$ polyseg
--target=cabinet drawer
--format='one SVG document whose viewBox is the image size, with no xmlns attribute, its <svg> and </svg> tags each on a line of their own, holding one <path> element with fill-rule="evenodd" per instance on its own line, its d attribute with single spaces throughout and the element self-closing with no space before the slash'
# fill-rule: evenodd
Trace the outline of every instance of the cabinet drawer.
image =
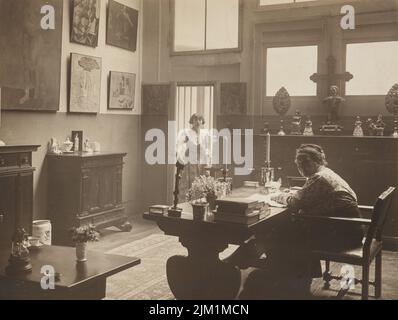
<svg viewBox="0 0 398 320">
<path fill-rule="evenodd" d="M 85 159 L 82 164 L 82 168 L 88 168 L 108 166 L 113 166 L 118 165 L 123 163 L 123 162 L 122 158 L 118 158 L 120 157 L 116 158 L 99 158 Z"/>
<path fill-rule="evenodd" d="M 0 168 L 12 167 L 16 167 L 20 165 L 19 164 L 18 154 L 4 154 L 0 155 Z"/>
</svg>

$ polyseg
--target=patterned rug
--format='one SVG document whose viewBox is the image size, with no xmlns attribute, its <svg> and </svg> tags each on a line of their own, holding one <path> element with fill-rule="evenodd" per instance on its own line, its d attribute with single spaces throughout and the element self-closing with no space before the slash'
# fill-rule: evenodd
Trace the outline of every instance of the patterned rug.
<svg viewBox="0 0 398 320">
<path fill-rule="evenodd" d="M 107 292 L 106 299 L 111 300 L 172 300 L 175 298 L 169 288 L 166 275 L 166 263 L 168 258 L 174 255 L 187 255 L 187 251 L 179 242 L 177 237 L 167 236 L 163 234 L 153 234 L 142 239 L 134 241 L 111 250 L 105 253 L 137 257 L 141 258 L 141 264 L 135 267 L 117 274 L 107 279 Z M 395 275 L 397 270 L 396 263 L 398 260 L 398 252 L 393 253 L 387 252 L 383 255 L 383 299 L 398 299 L 398 282 Z M 263 296 L 259 293 L 267 286 L 267 281 L 263 282 L 261 275 L 257 277 L 258 270 L 250 268 L 242 272 L 242 285 L 241 290 L 254 284 L 254 296 L 240 296 L 240 298 L 252 300 L 253 299 L 268 299 L 273 297 Z M 335 299 L 339 291 L 340 282 L 334 281 L 330 290 L 322 290 L 323 283 L 322 279 L 313 279 L 311 287 L 312 299 Z M 351 300 L 360 300 L 361 285 L 357 285 L 354 290 L 352 290 L 342 299 Z M 224 258 L 233 252 L 237 247 L 231 246 L 220 254 L 220 258 Z M 332 264 L 331 268 L 334 274 L 340 274 L 341 265 L 336 264 Z M 360 275 L 361 270 L 355 266 L 355 274 Z M 371 280 L 373 280 L 374 268 L 372 265 L 371 270 Z M 370 290 L 371 299 L 373 294 L 373 287 Z M 298 297 L 298 299 L 307 299 L 310 297 Z"/>
</svg>

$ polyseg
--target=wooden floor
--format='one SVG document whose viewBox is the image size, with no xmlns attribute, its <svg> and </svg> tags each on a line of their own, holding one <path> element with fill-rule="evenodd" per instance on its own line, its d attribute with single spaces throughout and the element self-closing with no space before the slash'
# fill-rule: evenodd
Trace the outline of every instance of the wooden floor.
<svg viewBox="0 0 398 320">
<path fill-rule="evenodd" d="M 157 227 L 156 223 L 137 217 L 131 220 L 133 227 L 132 232 L 122 232 L 115 228 L 110 228 L 101 230 L 101 238 L 99 242 L 90 244 L 90 249 L 102 252 L 106 252 L 132 242 L 146 237 L 152 234 L 163 232 Z M 383 299 L 392 300 L 398 300 L 398 252 L 383 251 Z M 337 293 L 330 292 L 326 293 L 322 288 L 322 281 L 319 279 L 317 283 L 319 283 L 313 292 L 320 298 L 325 297 L 325 294 L 335 296 Z M 357 293 L 350 294 L 349 299 L 361 299 Z M 373 292 L 373 288 L 371 288 L 371 293 Z"/>
</svg>

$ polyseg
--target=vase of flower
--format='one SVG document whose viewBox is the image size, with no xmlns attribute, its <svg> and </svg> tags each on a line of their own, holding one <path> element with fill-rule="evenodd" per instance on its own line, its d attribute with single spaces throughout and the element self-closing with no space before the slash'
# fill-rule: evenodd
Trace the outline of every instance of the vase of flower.
<svg viewBox="0 0 398 320">
<path fill-rule="evenodd" d="M 76 258 L 77 262 L 83 262 L 87 261 L 87 242 L 83 242 L 81 243 L 76 243 Z"/>
<path fill-rule="evenodd" d="M 78 263 L 87 261 L 87 243 L 89 242 L 98 241 L 99 237 L 99 233 L 96 231 L 95 226 L 91 225 L 88 225 L 80 227 L 75 227 L 70 230 L 72 236 L 72 240 L 75 244 L 76 250 L 76 259 Z"/>
</svg>

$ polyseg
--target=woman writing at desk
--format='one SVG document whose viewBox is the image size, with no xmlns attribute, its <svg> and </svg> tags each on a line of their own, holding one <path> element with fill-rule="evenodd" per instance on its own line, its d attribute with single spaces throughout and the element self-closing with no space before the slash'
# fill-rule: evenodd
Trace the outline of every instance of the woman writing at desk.
<svg viewBox="0 0 398 320">
<path fill-rule="evenodd" d="M 271 232 L 256 233 L 256 239 L 250 241 L 241 247 L 227 260 L 239 266 L 247 267 L 254 261 L 259 262 L 258 258 L 264 251 L 267 258 L 260 261 L 263 266 L 272 276 L 268 279 L 289 279 L 289 286 L 294 286 L 301 283 L 303 279 L 322 277 L 320 261 L 312 259 L 310 252 L 314 249 L 331 249 L 340 250 L 356 248 L 362 244 L 363 232 L 361 227 L 328 225 L 324 224 L 303 226 L 303 224 L 291 220 L 275 225 Z M 295 162 L 301 175 L 308 179 L 302 189 L 294 193 L 283 193 L 273 198 L 273 200 L 286 205 L 293 212 L 300 214 L 322 216 L 346 217 L 355 218 L 360 217 L 360 212 L 357 203 L 357 197 L 346 181 L 325 165 L 327 165 L 325 153 L 319 145 L 305 144 L 297 148 Z M 306 281 L 304 289 L 308 291 L 311 281 Z M 304 228 L 309 227 L 309 240 Z"/>
</svg>

